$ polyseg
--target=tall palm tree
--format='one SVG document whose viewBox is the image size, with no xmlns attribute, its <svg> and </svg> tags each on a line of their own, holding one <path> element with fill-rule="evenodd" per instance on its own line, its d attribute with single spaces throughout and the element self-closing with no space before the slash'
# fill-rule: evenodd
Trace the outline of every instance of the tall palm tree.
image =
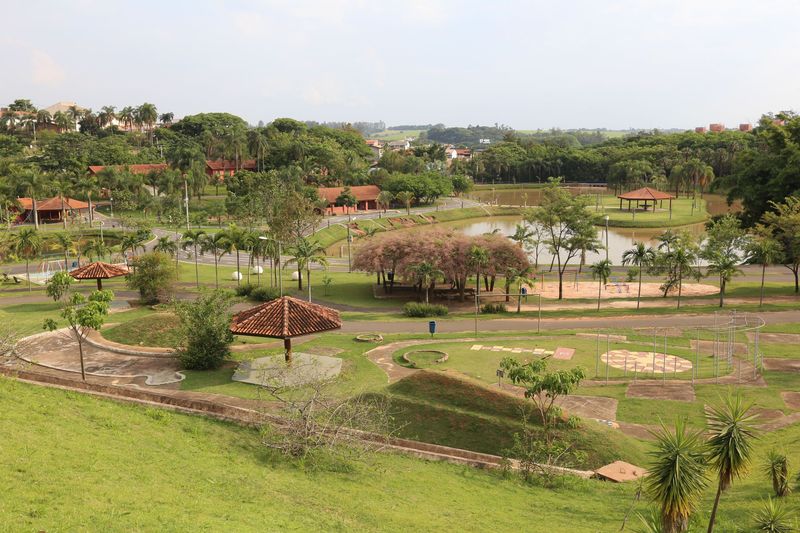
<svg viewBox="0 0 800 533">
<path fill-rule="evenodd" d="M 783 251 L 778 241 L 768 236 L 763 236 L 749 240 L 748 249 L 749 258 L 748 262 L 760 264 L 762 268 L 761 277 L 760 290 L 759 307 L 763 306 L 763 302 L 765 279 L 765 273 L 766 267 L 779 261 L 783 255 Z"/>
<path fill-rule="evenodd" d="M 80 192 L 87 197 L 89 216 L 89 224 L 91 228 L 94 221 L 94 217 L 92 195 L 99 190 L 98 182 L 96 176 L 92 174 L 86 174 L 83 176 L 79 177 L 74 187 Z"/>
<path fill-rule="evenodd" d="M 687 431 L 686 422 L 682 420 L 677 420 L 674 433 L 662 425 L 660 431 L 653 434 L 656 438 L 655 449 L 649 454 L 652 458 L 645 481 L 646 491 L 659 507 L 660 511 L 662 529 L 664 533 L 681 533 L 687 530 L 690 515 L 694 510 L 707 484 L 705 471 L 706 465 L 702 434 L 698 432 L 691 433 Z"/>
<path fill-rule="evenodd" d="M 43 245 L 43 240 L 37 229 L 28 227 L 23 228 L 12 237 L 12 248 L 14 253 L 25 260 L 25 265 L 29 291 L 32 291 L 29 267 L 30 260 L 36 258 L 41 252 Z"/>
<path fill-rule="evenodd" d="M 679 309 L 681 304 L 682 290 L 682 281 L 685 273 L 690 271 L 693 265 L 697 259 L 697 255 L 693 248 L 684 245 L 683 243 L 678 242 L 673 245 L 672 251 L 667 254 L 667 259 L 669 263 L 675 270 L 678 285 L 677 308 Z"/>
<path fill-rule="evenodd" d="M 285 267 L 292 263 L 297 264 L 298 272 L 298 290 L 303 290 L 302 279 L 302 271 L 306 270 L 307 275 L 310 275 L 310 263 L 315 262 L 321 264 L 327 264 L 327 260 L 325 256 L 325 249 L 318 241 L 305 238 L 300 238 L 295 245 L 288 248 L 287 253 L 291 256 L 284 264 Z"/>
<path fill-rule="evenodd" d="M 34 228 L 39 229 L 39 222 L 36 196 L 42 193 L 46 185 L 45 180 L 42 174 L 32 169 L 25 169 L 12 176 L 18 187 L 22 188 L 28 195 L 31 198 L 34 221 Z"/>
<path fill-rule="evenodd" d="M 53 237 L 56 245 L 62 250 L 64 257 L 64 261 L 65 271 L 69 271 L 69 254 L 75 251 L 75 244 L 74 239 L 71 233 L 65 231 L 56 233 Z"/>
<path fill-rule="evenodd" d="M 529 266 L 522 269 L 510 268 L 505 274 L 505 282 L 506 302 L 510 301 L 510 292 L 512 285 L 517 284 L 517 313 L 521 313 L 522 289 L 522 284 L 533 285 L 534 281 L 530 276 L 534 271 L 532 267 Z"/>
<path fill-rule="evenodd" d="M 734 254 L 718 252 L 712 254 L 708 261 L 708 270 L 709 274 L 717 274 L 720 285 L 720 294 L 719 307 L 724 307 L 724 298 L 727 285 L 734 276 L 741 274 L 741 270 L 739 267 L 739 258 Z"/>
<path fill-rule="evenodd" d="M 598 279 L 598 289 L 597 310 L 600 311 L 600 306 L 603 286 L 607 284 L 611 274 L 611 269 L 612 265 L 610 260 L 605 259 L 595 263 L 590 266 L 590 270 L 592 274 L 592 279 Z"/>
<path fill-rule="evenodd" d="M 159 119 L 161 123 L 165 125 L 170 124 L 173 122 L 174 117 L 174 113 L 170 112 L 166 112 L 162 114 L 160 114 Z"/>
<path fill-rule="evenodd" d="M 196 284 L 199 289 L 199 279 L 198 254 L 198 248 L 201 247 L 206 235 L 205 231 L 201 229 L 197 230 L 188 230 L 183 233 L 181 241 L 181 246 L 184 251 L 188 248 L 193 248 L 196 274 Z"/>
<path fill-rule="evenodd" d="M 124 106 L 117 117 L 124 123 L 129 131 L 132 127 L 136 114 L 135 109 L 131 106 Z"/>
<path fill-rule="evenodd" d="M 218 265 L 219 261 L 224 255 L 232 252 L 233 246 L 225 232 L 216 232 L 218 233 L 207 234 L 202 242 L 202 252 L 211 252 L 214 258 L 215 272 L 215 284 L 216 288 L 219 288 L 218 276 Z"/>
<path fill-rule="evenodd" d="M 165 235 L 158 238 L 156 243 L 153 249 L 154 251 L 164 253 L 170 256 L 175 258 L 176 268 L 176 273 L 178 266 L 178 243 L 169 236 Z"/>
<path fill-rule="evenodd" d="M 237 285 L 241 284 L 240 251 L 248 249 L 248 245 L 246 236 L 247 232 L 242 228 L 237 227 L 235 224 L 231 224 L 224 232 L 227 240 L 235 251 L 236 257 L 237 272 L 240 274 L 237 277 Z"/>
<path fill-rule="evenodd" d="M 143 124 L 147 126 L 151 144 L 153 144 L 154 134 L 154 125 L 158 119 L 158 113 L 155 105 L 145 102 L 137 108 L 135 113 L 138 117 L 138 119 Z"/>
<path fill-rule="evenodd" d="M 48 111 L 44 109 L 37 110 L 36 117 L 37 125 L 41 126 L 46 125 L 52 123 L 53 119 L 52 115 Z"/>
<path fill-rule="evenodd" d="M 487 249 L 477 245 L 473 245 L 470 250 L 468 256 L 468 261 L 472 268 L 474 268 L 476 272 L 476 298 L 479 298 L 480 294 L 480 273 L 489 263 L 490 257 Z"/>
<path fill-rule="evenodd" d="M 395 194 L 395 199 L 401 202 L 405 205 L 407 211 L 407 215 L 410 215 L 410 209 L 411 205 L 416 198 L 412 192 L 408 191 L 400 191 Z"/>
<path fill-rule="evenodd" d="M 634 247 L 625 251 L 622 256 L 622 264 L 626 266 L 630 264 L 638 267 L 638 284 L 637 309 L 640 308 L 642 277 L 642 273 L 645 268 L 653 263 L 655 256 L 655 252 L 652 247 L 647 246 L 642 242 L 635 242 Z"/>
<path fill-rule="evenodd" d="M 429 304 L 429 290 L 431 285 L 439 278 L 443 277 L 445 274 L 432 263 L 428 261 L 423 261 L 415 265 L 411 266 L 410 270 L 418 284 L 425 289 L 425 303 Z"/>
<path fill-rule="evenodd" d="M 61 111 L 56 111 L 52 118 L 53 122 L 61 133 L 68 131 L 73 129 L 74 123 L 67 114 Z"/>
<path fill-rule="evenodd" d="M 756 438 L 754 423 L 756 416 L 751 410 L 752 405 L 744 403 L 741 394 L 727 396 L 722 406 L 712 406 L 708 408 L 707 415 L 708 428 L 711 435 L 708 441 L 708 459 L 711 466 L 718 474 L 718 486 L 707 529 L 708 533 L 713 531 L 721 493 L 730 486 L 734 478 L 739 478 L 747 472 L 750 464 L 753 447 L 753 443 Z"/>
<path fill-rule="evenodd" d="M 114 119 L 116 119 L 116 106 L 102 106 L 99 114 L 98 112 L 98 119 L 100 127 L 105 127 L 112 123 Z"/>
<path fill-rule="evenodd" d="M 376 202 L 380 208 L 381 206 L 385 214 L 387 210 L 391 203 L 394 199 L 394 195 L 389 191 L 381 191 L 376 198 Z"/>
<path fill-rule="evenodd" d="M 109 255 L 111 250 L 102 240 L 95 240 L 90 241 L 84 246 L 83 253 L 85 255 L 92 261 L 96 258 L 100 260 Z"/>
</svg>

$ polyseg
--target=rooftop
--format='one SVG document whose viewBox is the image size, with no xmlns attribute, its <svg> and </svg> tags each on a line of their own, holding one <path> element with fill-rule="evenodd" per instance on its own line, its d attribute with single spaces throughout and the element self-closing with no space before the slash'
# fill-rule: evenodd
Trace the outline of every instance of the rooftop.
<svg viewBox="0 0 800 533">
<path fill-rule="evenodd" d="M 625 200 L 663 200 L 676 198 L 672 195 L 649 187 L 644 187 L 639 189 L 621 194 L 616 197 Z"/>
<path fill-rule="evenodd" d="M 127 267 L 123 265 L 118 265 L 106 263 L 98 261 L 85 265 L 69 272 L 70 276 L 78 280 L 101 279 L 107 279 L 126 275 L 130 272 Z"/>
<path fill-rule="evenodd" d="M 230 327 L 231 332 L 235 334 L 277 338 L 288 338 L 326 331 L 340 328 L 342 324 L 338 311 L 326 307 L 287 296 L 285 296 L 235 314 Z"/>
<path fill-rule="evenodd" d="M 349 189 L 357 201 L 372 201 L 376 200 L 381 191 L 380 188 L 375 185 L 366 185 L 362 186 L 353 186 Z M 346 187 L 325 187 L 317 189 L 320 196 L 330 203 L 335 203 L 336 200 Z"/>
</svg>

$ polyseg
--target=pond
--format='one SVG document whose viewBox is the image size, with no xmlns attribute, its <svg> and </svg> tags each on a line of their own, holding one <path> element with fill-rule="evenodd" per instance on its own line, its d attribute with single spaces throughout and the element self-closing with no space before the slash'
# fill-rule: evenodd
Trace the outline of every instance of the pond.
<svg viewBox="0 0 800 533">
<path fill-rule="evenodd" d="M 520 188 L 509 188 L 483 189 L 474 191 L 468 195 L 469 198 L 483 202 L 501 205 L 524 206 L 538 206 L 541 200 L 542 189 L 538 187 L 522 187 Z M 702 198 L 706 200 L 708 212 L 713 216 L 741 210 L 741 203 L 737 201 L 729 207 L 724 195 L 714 194 L 704 194 Z M 567 187 L 572 194 L 611 195 L 613 191 L 604 187 Z"/>
<path fill-rule="evenodd" d="M 496 232 L 506 236 L 513 235 L 516 225 L 522 222 L 522 218 L 518 216 L 498 216 L 494 217 L 481 218 L 439 223 L 434 226 L 424 226 L 394 230 L 398 232 L 443 230 L 453 230 L 464 234 L 473 236 Z M 635 229 L 629 228 L 615 228 L 611 227 L 608 233 L 609 258 L 614 265 L 620 265 L 624 251 L 632 247 L 633 243 L 637 241 L 643 241 L 654 247 L 657 243 L 656 237 L 665 230 L 658 228 Z M 346 257 L 346 245 L 340 242 L 328 248 L 327 255 L 335 257 Z M 703 223 L 673 229 L 683 229 L 696 236 L 702 235 L 705 229 Z M 585 259 L 586 265 L 605 258 L 605 249 L 598 253 L 587 253 Z M 546 250 L 541 250 L 539 254 L 539 264 L 549 264 L 552 258 Z M 605 228 L 598 228 L 598 237 L 605 246 Z M 355 240 L 352 246 L 356 247 L 360 244 L 359 240 Z M 577 265 L 580 258 L 575 258 L 571 263 Z"/>
</svg>

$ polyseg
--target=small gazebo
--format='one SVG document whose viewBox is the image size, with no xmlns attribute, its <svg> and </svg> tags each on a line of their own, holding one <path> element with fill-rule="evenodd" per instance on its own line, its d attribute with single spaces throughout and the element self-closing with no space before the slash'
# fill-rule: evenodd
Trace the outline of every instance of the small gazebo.
<svg viewBox="0 0 800 533">
<path fill-rule="evenodd" d="M 113 264 L 97 261 L 83 266 L 69 272 L 70 276 L 77 280 L 87 280 L 92 279 L 97 281 L 97 290 L 102 290 L 102 280 L 127 275 L 129 274 L 129 270 L 126 266 Z"/>
<path fill-rule="evenodd" d="M 245 310 L 234 315 L 230 328 L 233 334 L 284 339 L 285 362 L 291 362 L 292 353 L 291 338 L 342 328 L 339 311 L 288 296 L 284 296 L 258 306 Z"/>
<path fill-rule="evenodd" d="M 669 210 L 672 211 L 672 200 L 676 196 L 648 187 L 644 187 L 639 189 L 623 193 L 617 196 L 620 200 L 620 210 L 622 210 L 623 199 L 628 201 L 628 210 L 632 211 L 632 202 L 636 202 L 636 209 L 644 202 L 644 210 L 647 211 L 649 202 L 652 202 L 654 212 L 656 208 L 656 205 L 664 200 L 669 200 Z"/>
</svg>

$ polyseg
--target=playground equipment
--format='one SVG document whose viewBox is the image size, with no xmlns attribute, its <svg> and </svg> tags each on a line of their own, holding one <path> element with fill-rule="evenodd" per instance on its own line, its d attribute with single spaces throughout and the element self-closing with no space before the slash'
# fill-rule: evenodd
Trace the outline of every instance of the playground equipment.
<svg viewBox="0 0 800 533">
<path fill-rule="evenodd" d="M 30 282 L 39 285 L 45 285 L 54 274 L 64 270 L 63 260 L 45 260 L 40 263 L 37 271 L 30 274 Z M 25 273 L 14 275 L 14 277 L 24 280 L 28 280 L 28 276 Z"/>
<path fill-rule="evenodd" d="M 673 380 L 691 380 L 693 385 L 703 371 L 705 382 L 719 383 L 722 378 L 727 383 L 757 380 L 764 359 L 759 346 L 759 333 L 766 323 L 759 315 L 734 311 L 727 313 L 720 311 L 714 313 L 713 319 L 698 319 L 701 323 L 683 327 L 655 325 L 637 329 L 636 335 L 641 340 L 629 340 L 627 336 L 613 334 L 607 330 L 596 330 L 596 350 L 595 378 L 600 378 L 600 364 L 605 364 L 604 381 L 608 382 L 611 368 L 622 369 L 624 378 L 630 375 L 634 381 L 645 378 L 667 380 L 671 374 Z M 632 350 L 630 345 L 649 345 L 651 341 L 642 339 L 652 337 L 652 349 L 645 352 Z"/>
</svg>

